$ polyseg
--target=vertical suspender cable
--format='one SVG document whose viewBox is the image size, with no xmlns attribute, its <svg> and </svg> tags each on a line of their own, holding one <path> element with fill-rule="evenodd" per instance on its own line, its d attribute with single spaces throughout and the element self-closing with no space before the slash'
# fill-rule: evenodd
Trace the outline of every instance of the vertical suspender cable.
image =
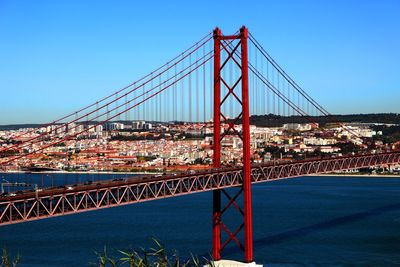
<svg viewBox="0 0 400 267">
<path fill-rule="evenodd" d="M 261 104 L 260 112 L 263 114 L 267 114 L 269 109 L 269 97 L 268 99 L 269 94 L 269 90 L 268 87 L 266 91 L 267 95 L 266 98 L 264 94 L 263 93 L 260 97 L 260 106 Z M 261 72 L 263 76 L 264 74 L 264 62 L 261 57 L 260 63 L 261 67 Z M 267 79 L 269 79 L 269 71 L 268 64 L 266 65 L 267 71 Z M 261 84 L 261 87 L 263 87 L 263 84 Z"/>
<path fill-rule="evenodd" d="M 191 84 L 192 82 L 192 78 L 191 80 L 192 74 L 190 74 L 188 78 L 188 97 L 189 115 L 189 122 L 192 122 L 192 91 L 191 93 L 192 88 Z M 190 72 L 192 68 L 191 64 L 192 62 L 191 58 L 191 54 L 189 57 L 189 66 L 190 66 L 189 70 Z"/>
<path fill-rule="evenodd" d="M 176 81 L 177 79 L 177 69 L 175 64 L 174 69 L 174 79 L 173 96 L 173 121 L 177 121 L 177 91 L 177 87 L 178 85 Z"/>
<path fill-rule="evenodd" d="M 161 125 L 162 119 L 162 95 L 160 94 L 158 94 L 156 99 L 157 103 L 156 110 L 157 108 L 157 120 Z M 158 85 L 158 90 L 161 90 L 163 85 L 163 77 L 160 76 L 159 78 Z"/>
<path fill-rule="evenodd" d="M 264 113 L 268 114 L 272 113 L 271 109 L 270 108 L 271 104 L 270 106 L 270 101 L 272 97 L 270 97 L 270 90 L 267 86 L 266 90 L 267 92 L 266 100 L 267 104 L 266 102 L 266 107 L 264 109 L 266 108 L 266 112 Z M 267 72 L 267 80 L 270 81 L 269 76 L 269 66 L 268 62 L 266 62 Z M 263 60 L 261 57 L 261 63 L 263 66 Z M 264 75 L 264 73 L 261 74 Z M 262 86 L 264 86 L 263 84 Z"/>
<path fill-rule="evenodd" d="M 124 99 L 125 105 L 125 109 L 128 110 L 128 108 L 127 95 L 125 95 Z M 128 122 L 128 118 L 129 112 L 126 112 L 125 115 L 125 119 L 123 119 L 127 122 Z M 98 115 L 97 113 L 96 116 Z"/>
<path fill-rule="evenodd" d="M 153 99 L 152 98 L 150 107 L 151 119 L 152 121 L 156 121 L 156 111 L 155 109 L 156 105 L 156 101 Z M 151 88 L 154 88 L 154 82 L 152 79 L 151 84 Z"/>
<path fill-rule="evenodd" d="M 229 66 L 228 64 L 229 70 L 229 86 L 231 86 L 232 87 L 234 83 L 233 80 L 233 61 L 231 58 L 229 61 Z M 233 95 L 231 94 L 229 98 L 230 114 L 230 115 L 233 119 L 235 116 L 233 111 L 234 99 Z M 237 91 L 236 89 L 235 91 Z"/>
<path fill-rule="evenodd" d="M 118 107 L 118 92 L 116 95 L 115 107 Z M 116 120 L 118 121 L 119 120 L 119 116 L 117 116 Z M 117 110 L 116 113 L 118 113 Z"/>
<path fill-rule="evenodd" d="M 207 99 L 206 90 L 206 64 L 203 64 L 202 68 L 203 72 L 203 105 L 203 112 L 202 110 L 203 115 L 203 119 L 204 125 L 206 122 L 206 97 Z M 205 46 L 203 46 L 203 57 L 205 54 Z"/>
<path fill-rule="evenodd" d="M 255 114 L 260 115 L 259 108 L 259 84 L 258 79 L 255 78 L 254 74 L 252 74 L 253 80 L 255 80 L 255 94 L 253 104 L 254 102 L 255 110 Z M 257 70 L 258 68 L 258 53 L 255 47 L 253 45 L 255 60 L 255 64 Z"/>
<path fill-rule="evenodd" d="M 186 120 L 185 111 L 186 107 L 185 94 L 186 91 L 184 79 L 182 79 L 181 82 L 181 87 L 182 85 L 181 92 L 181 120 L 182 122 Z M 184 69 L 185 65 L 185 63 L 186 62 L 182 61 L 182 67 L 180 68 Z"/>
<path fill-rule="evenodd" d="M 200 100 L 200 96 L 199 79 L 199 69 L 197 68 L 198 64 L 198 50 L 196 50 L 196 77 L 195 75 L 196 81 L 196 102 L 195 100 L 196 106 L 196 123 L 199 123 L 200 121 L 199 116 L 200 118 L 200 113 L 199 109 L 200 103 L 199 105 Z"/>
</svg>

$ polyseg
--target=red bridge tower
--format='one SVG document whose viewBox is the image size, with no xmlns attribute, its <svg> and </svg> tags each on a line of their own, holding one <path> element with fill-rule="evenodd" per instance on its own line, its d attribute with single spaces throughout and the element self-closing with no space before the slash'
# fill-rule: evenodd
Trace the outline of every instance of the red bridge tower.
<svg viewBox="0 0 400 267">
<path fill-rule="evenodd" d="M 221 31 L 218 27 L 214 31 L 214 112 L 213 167 L 217 168 L 221 167 L 221 141 L 228 135 L 234 135 L 239 136 L 243 143 L 243 155 L 242 159 L 243 167 L 243 181 L 242 188 L 232 197 L 223 189 L 213 191 L 213 243 L 212 254 L 214 261 L 221 260 L 221 251 L 225 248 L 227 244 L 233 241 L 244 251 L 244 261 L 248 263 L 253 261 L 252 217 L 252 204 L 250 158 L 250 127 L 248 73 L 248 29 L 243 26 L 238 35 L 222 35 Z M 230 207 L 234 207 L 240 212 L 243 217 L 243 222 L 235 231 L 230 231 L 224 223 L 222 218 L 225 211 Z M 229 119 L 226 115 L 222 113 L 221 107 L 230 96 L 238 101 L 242 108 L 240 113 L 233 119 Z M 228 79 L 223 77 L 222 71 L 227 65 L 228 61 L 232 61 L 241 69 L 241 76 L 232 84 L 228 84 Z M 221 210 L 221 198 L 222 194 L 226 196 L 228 201 L 225 207 Z M 243 194 L 243 209 L 235 202 L 240 194 Z M 228 237 L 222 244 L 221 242 L 221 228 L 227 233 Z M 227 93 L 221 100 L 221 84 L 227 89 Z M 244 228 L 244 236 L 243 245 L 239 240 L 238 235 Z M 221 134 L 221 121 L 227 124 L 228 128 Z M 242 121 L 242 132 L 238 131 L 235 127 L 239 121 Z M 227 56 L 221 65 L 221 52 L 226 52 Z M 241 83 L 241 93 L 239 86 Z"/>
</svg>

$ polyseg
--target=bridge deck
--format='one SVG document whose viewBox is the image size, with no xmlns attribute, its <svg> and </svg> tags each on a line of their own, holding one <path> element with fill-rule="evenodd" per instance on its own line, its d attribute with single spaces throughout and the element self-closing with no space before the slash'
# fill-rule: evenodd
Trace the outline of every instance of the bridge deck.
<svg viewBox="0 0 400 267">
<path fill-rule="evenodd" d="M 156 177 L 143 177 L 109 181 L 104 181 L 88 185 L 66 186 L 62 188 L 51 188 L 38 192 L 24 192 L 14 196 L 0 197 L 0 225 L 4 225 L 76 213 L 158 199 L 238 186 L 242 185 L 242 168 L 222 168 L 190 174 L 168 175 Z M 351 156 L 294 162 L 275 164 L 253 165 L 251 171 L 253 183 L 265 182 L 307 175 L 374 166 L 386 164 L 393 164 L 400 163 L 400 152 L 390 152 L 386 153 Z"/>
</svg>

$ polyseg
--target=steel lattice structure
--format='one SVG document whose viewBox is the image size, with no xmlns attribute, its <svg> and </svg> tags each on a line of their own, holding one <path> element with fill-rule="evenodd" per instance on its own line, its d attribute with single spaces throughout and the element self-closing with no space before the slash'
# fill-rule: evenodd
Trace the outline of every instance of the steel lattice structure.
<svg viewBox="0 0 400 267">
<path fill-rule="evenodd" d="M 94 210 L 177 196 L 233 187 L 241 187 L 243 182 L 243 168 L 222 168 L 218 170 L 214 169 L 207 172 L 174 176 L 162 176 L 154 178 L 134 178 L 123 181 L 107 181 L 98 185 L 81 185 L 72 190 L 64 189 L 47 189 L 40 192 L 27 192 L 16 196 L 3 198 L 0 202 L 0 225 L 5 225 Z M 276 164 L 272 165 L 253 165 L 251 169 L 252 183 L 267 182 L 307 175 L 389 164 L 396 164 L 400 162 L 400 152 L 389 152 L 387 153 L 362 155 Z M 234 197 L 231 202 L 234 203 Z"/>
<path fill-rule="evenodd" d="M 252 205 L 251 182 L 250 141 L 249 89 L 248 66 L 248 32 L 247 28 L 243 26 L 238 35 L 223 35 L 220 29 L 216 28 L 214 32 L 214 105 L 213 166 L 218 169 L 221 165 L 221 141 L 228 135 L 232 135 L 237 136 L 241 139 L 243 148 L 242 159 L 243 170 L 242 177 L 242 188 L 232 197 L 225 191 L 215 190 L 213 194 L 213 220 L 212 243 L 213 243 L 212 254 L 214 260 L 220 260 L 223 248 L 231 241 L 235 242 L 244 252 L 244 257 L 246 262 L 253 262 L 252 221 Z M 223 222 L 223 213 L 232 206 L 239 210 L 241 218 L 243 222 L 237 229 L 232 232 Z M 240 111 L 233 119 L 229 119 L 223 112 L 222 107 L 230 97 L 239 103 L 240 107 Z M 227 65 L 230 61 L 235 63 L 240 70 L 240 74 L 230 85 L 222 70 L 227 69 Z M 235 200 L 241 194 L 243 194 L 243 208 L 236 204 Z M 229 201 L 222 210 L 221 192 L 223 193 Z M 230 237 L 221 245 L 221 229 Z M 244 228 L 243 246 L 236 236 Z M 221 134 L 221 120 L 230 126 Z M 242 130 L 238 131 L 235 126 L 240 120 L 242 125 Z M 221 53 L 224 50 L 226 54 L 226 59 L 221 63 Z M 233 56 L 240 50 L 241 60 L 239 61 Z M 233 44 L 233 48 L 224 41 L 230 40 Z M 228 90 L 221 91 L 221 84 Z M 221 99 L 221 92 L 225 96 Z"/>
</svg>

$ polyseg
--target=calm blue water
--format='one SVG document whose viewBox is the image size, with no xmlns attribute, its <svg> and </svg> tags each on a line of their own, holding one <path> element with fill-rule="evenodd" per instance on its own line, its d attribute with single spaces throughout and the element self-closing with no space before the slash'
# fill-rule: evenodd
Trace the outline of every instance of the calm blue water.
<svg viewBox="0 0 400 267">
<path fill-rule="evenodd" d="M 262 184 L 253 187 L 254 235 L 254 246 L 255 260 L 268 266 L 393 266 L 400 265 L 400 179 L 396 178 L 315 177 L 304 177 Z M 151 245 L 150 237 L 156 237 L 167 245 L 167 249 L 177 249 L 181 255 L 189 255 L 189 251 L 199 255 L 209 255 L 211 241 L 211 192 L 192 195 L 61 217 L 7 226 L 0 227 L 0 248 L 5 246 L 13 253 L 19 252 L 22 256 L 22 266 L 88 266 L 88 262 L 95 262 L 96 258 L 94 251 L 102 251 L 105 245 L 111 251 L 128 248 L 147 247 Z M 238 254 L 236 248 L 232 247 L 225 252 L 225 258 L 237 258 Z M 236 214 L 232 212 L 227 214 L 228 225 L 238 226 L 239 220 L 231 220 Z M 63 175 L 57 174 L 55 180 L 69 182 Z M 31 180 L 42 179 L 39 175 Z M 89 178 L 81 175 L 83 179 Z"/>
<path fill-rule="evenodd" d="M 12 182 L 23 183 L 31 185 L 32 189 L 35 183 L 39 188 L 58 186 L 68 184 L 74 184 L 83 183 L 87 181 L 93 181 L 93 182 L 101 180 L 136 176 L 131 174 L 115 173 L 108 174 L 96 173 L 59 173 L 56 172 L 52 173 L 0 173 L 0 182 Z M 4 186 L 5 191 L 9 192 L 27 189 L 31 189 L 26 187 L 20 186 L 12 186 L 10 187 Z"/>
</svg>

